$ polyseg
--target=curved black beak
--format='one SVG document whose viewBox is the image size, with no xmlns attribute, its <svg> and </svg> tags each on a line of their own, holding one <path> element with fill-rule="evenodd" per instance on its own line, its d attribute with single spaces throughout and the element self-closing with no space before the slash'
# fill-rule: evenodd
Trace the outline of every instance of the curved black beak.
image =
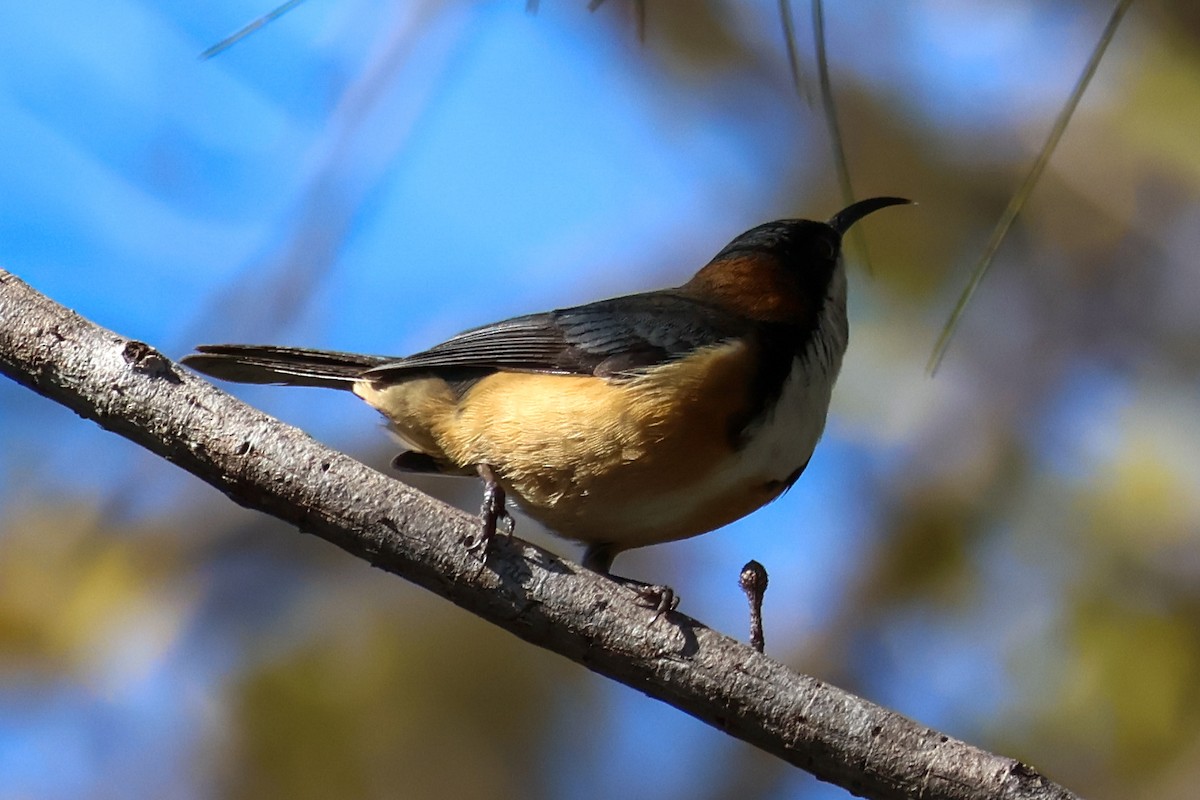
<svg viewBox="0 0 1200 800">
<path fill-rule="evenodd" d="M 912 203 L 913 201 L 907 199 L 895 197 L 878 197 L 861 200 L 851 205 L 836 214 L 828 221 L 828 225 L 840 235 L 844 234 L 855 222 L 876 211 L 889 206 Z"/>
</svg>

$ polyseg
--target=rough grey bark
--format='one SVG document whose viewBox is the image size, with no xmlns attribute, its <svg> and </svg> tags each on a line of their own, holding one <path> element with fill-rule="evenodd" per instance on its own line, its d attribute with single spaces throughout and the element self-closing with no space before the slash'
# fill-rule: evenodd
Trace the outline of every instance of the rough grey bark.
<svg viewBox="0 0 1200 800">
<path fill-rule="evenodd" d="M 631 590 L 519 540 L 500 537 L 485 567 L 464 547 L 476 530 L 476 520 L 317 442 L 231 397 L 143 344 L 102 329 L 43 296 L 9 273 L 0 269 L 0 372 L 156 453 L 223 491 L 236 503 L 270 513 L 377 566 L 427 588 L 512 633 L 672 705 L 717 728 L 866 798 L 1065 800 L 1076 797 L 1025 764 L 981 750 L 787 667 L 676 612 L 653 624 Z"/>
</svg>

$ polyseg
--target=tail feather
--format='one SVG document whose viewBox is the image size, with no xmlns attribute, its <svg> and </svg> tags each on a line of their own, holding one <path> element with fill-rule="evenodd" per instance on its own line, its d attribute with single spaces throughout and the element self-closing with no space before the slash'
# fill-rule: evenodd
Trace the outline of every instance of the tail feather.
<svg viewBox="0 0 1200 800">
<path fill-rule="evenodd" d="M 222 344 L 198 346 L 197 353 L 182 358 L 182 364 L 215 378 L 241 383 L 290 385 L 350 389 L 365 371 L 398 359 L 350 353 L 275 346 Z"/>
</svg>

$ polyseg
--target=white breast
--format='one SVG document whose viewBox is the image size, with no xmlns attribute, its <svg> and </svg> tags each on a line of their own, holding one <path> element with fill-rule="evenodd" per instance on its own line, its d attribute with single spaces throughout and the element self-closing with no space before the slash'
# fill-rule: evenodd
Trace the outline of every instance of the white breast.
<svg viewBox="0 0 1200 800">
<path fill-rule="evenodd" d="M 845 306 L 846 280 L 843 266 L 839 263 L 832 278 L 817 330 L 805 351 L 795 358 L 779 397 L 773 408 L 753 423 L 740 449 L 709 474 L 700 486 L 692 486 L 673 497 L 665 497 L 639 510 L 649 524 L 659 514 L 665 521 L 679 514 L 682 508 L 710 499 L 747 492 L 748 487 L 759 487 L 773 481 L 785 482 L 808 462 L 824 430 L 832 390 L 841 366 L 848 339 L 848 325 Z"/>
<path fill-rule="evenodd" d="M 733 461 L 713 476 L 714 487 L 736 485 L 753 480 L 786 480 L 807 463 L 823 433 L 833 387 L 840 370 L 848 339 L 848 325 L 846 313 L 846 279 L 843 265 L 839 262 L 831 279 L 816 332 L 806 349 L 794 360 L 778 401 L 770 411 L 747 432 L 748 440 Z"/>
<path fill-rule="evenodd" d="M 804 373 L 804 364 L 797 358 L 774 410 L 752 431 L 739 453 L 721 475 L 714 476 L 717 483 L 739 483 L 744 480 L 767 482 L 786 480 L 809 460 L 824 430 L 833 383 L 832 377 L 825 373 L 809 376 Z"/>
</svg>

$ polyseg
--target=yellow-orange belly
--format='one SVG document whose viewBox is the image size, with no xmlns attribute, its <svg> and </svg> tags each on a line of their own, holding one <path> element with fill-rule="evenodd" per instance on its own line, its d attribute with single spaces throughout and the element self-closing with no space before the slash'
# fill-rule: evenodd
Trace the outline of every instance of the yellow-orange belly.
<svg viewBox="0 0 1200 800">
<path fill-rule="evenodd" d="M 744 422 L 750 398 L 752 356 L 744 342 L 725 344 L 618 382 L 587 376 L 498 372 L 480 380 L 459 397 L 439 378 L 412 379 L 390 385 L 359 383 L 354 391 L 389 418 L 393 428 L 409 446 L 464 472 L 479 464 L 491 465 L 506 490 L 527 514 L 562 536 L 590 543 L 611 543 L 623 549 L 693 536 L 718 528 L 770 502 L 786 488 L 788 478 L 806 463 L 823 425 L 829 390 L 818 387 L 819 420 L 806 420 L 792 435 L 758 444 L 748 460 L 743 442 L 735 442 L 735 422 Z M 779 431 L 766 430 L 764 435 L 778 437 Z"/>
</svg>

